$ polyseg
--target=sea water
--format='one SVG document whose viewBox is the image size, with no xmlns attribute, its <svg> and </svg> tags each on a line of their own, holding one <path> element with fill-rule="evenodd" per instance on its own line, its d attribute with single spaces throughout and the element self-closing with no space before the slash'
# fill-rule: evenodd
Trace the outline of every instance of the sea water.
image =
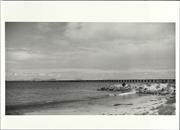
<svg viewBox="0 0 180 130">
<path fill-rule="evenodd" d="M 85 101 L 100 99 L 109 96 L 110 92 L 102 91 L 97 91 L 97 89 L 102 87 L 106 87 L 116 83 L 106 82 L 71 82 L 49 81 L 6 81 L 6 114 L 22 114 L 25 112 L 33 111 L 50 108 L 56 107 L 67 103 L 71 103 Z"/>
</svg>

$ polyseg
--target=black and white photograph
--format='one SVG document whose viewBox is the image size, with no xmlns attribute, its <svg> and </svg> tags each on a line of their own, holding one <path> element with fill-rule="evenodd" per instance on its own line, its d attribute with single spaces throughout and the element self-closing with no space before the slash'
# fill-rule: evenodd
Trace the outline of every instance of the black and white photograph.
<svg viewBox="0 0 180 130">
<path fill-rule="evenodd" d="M 176 24 L 172 22 L 5 22 L 5 80 L 5 114 L 8 115 L 106 115 L 176 115 L 176 80 L 175 75 L 176 71 L 175 66 L 176 45 L 175 28 Z"/>
</svg>

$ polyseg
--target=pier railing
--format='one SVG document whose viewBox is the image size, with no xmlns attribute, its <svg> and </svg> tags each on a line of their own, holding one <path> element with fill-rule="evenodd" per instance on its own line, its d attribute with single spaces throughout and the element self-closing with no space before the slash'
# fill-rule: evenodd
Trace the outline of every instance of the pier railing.
<svg viewBox="0 0 180 130">
<path fill-rule="evenodd" d="M 112 82 L 127 83 L 175 83 L 175 79 L 123 79 L 119 80 L 57 80 L 55 81 L 66 82 Z"/>
</svg>

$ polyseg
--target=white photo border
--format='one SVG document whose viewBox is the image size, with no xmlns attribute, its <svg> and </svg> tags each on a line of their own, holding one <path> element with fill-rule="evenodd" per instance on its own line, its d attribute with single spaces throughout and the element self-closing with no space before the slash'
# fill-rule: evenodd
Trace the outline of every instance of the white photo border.
<svg viewBox="0 0 180 130">
<path fill-rule="evenodd" d="M 34 2 L 30 1 L 22 2 L 2 1 L 1 4 L 1 128 L 4 129 L 164 129 L 179 129 L 179 12 L 180 2 L 178 1 L 111 1 L 102 2 L 96 1 L 54 1 Z M 172 22 L 176 23 L 176 83 L 177 89 L 176 100 L 176 115 L 172 116 L 163 116 L 137 115 L 131 116 L 127 115 L 119 116 L 85 116 L 87 115 L 79 116 L 71 115 L 64 116 L 60 115 L 52 116 L 44 116 L 46 115 L 38 116 L 22 116 L 10 116 L 5 115 L 5 22 Z"/>
</svg>

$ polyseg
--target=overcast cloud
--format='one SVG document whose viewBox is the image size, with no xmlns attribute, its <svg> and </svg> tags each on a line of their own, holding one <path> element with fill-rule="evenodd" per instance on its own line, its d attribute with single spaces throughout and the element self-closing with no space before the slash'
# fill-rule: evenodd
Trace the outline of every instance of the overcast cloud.
<svg viewBox="0 0 180 130">
<path fill-rule="evenodd" d="M 58 79 L 118 79 L 141 78 L 175 78 L 175 23 L 33 23 L 11 22 L 6 24 L 6 76 L 7 80 L 34 79 L 34 78 L 47 79 L 53 78 Z"/>
</svg>

